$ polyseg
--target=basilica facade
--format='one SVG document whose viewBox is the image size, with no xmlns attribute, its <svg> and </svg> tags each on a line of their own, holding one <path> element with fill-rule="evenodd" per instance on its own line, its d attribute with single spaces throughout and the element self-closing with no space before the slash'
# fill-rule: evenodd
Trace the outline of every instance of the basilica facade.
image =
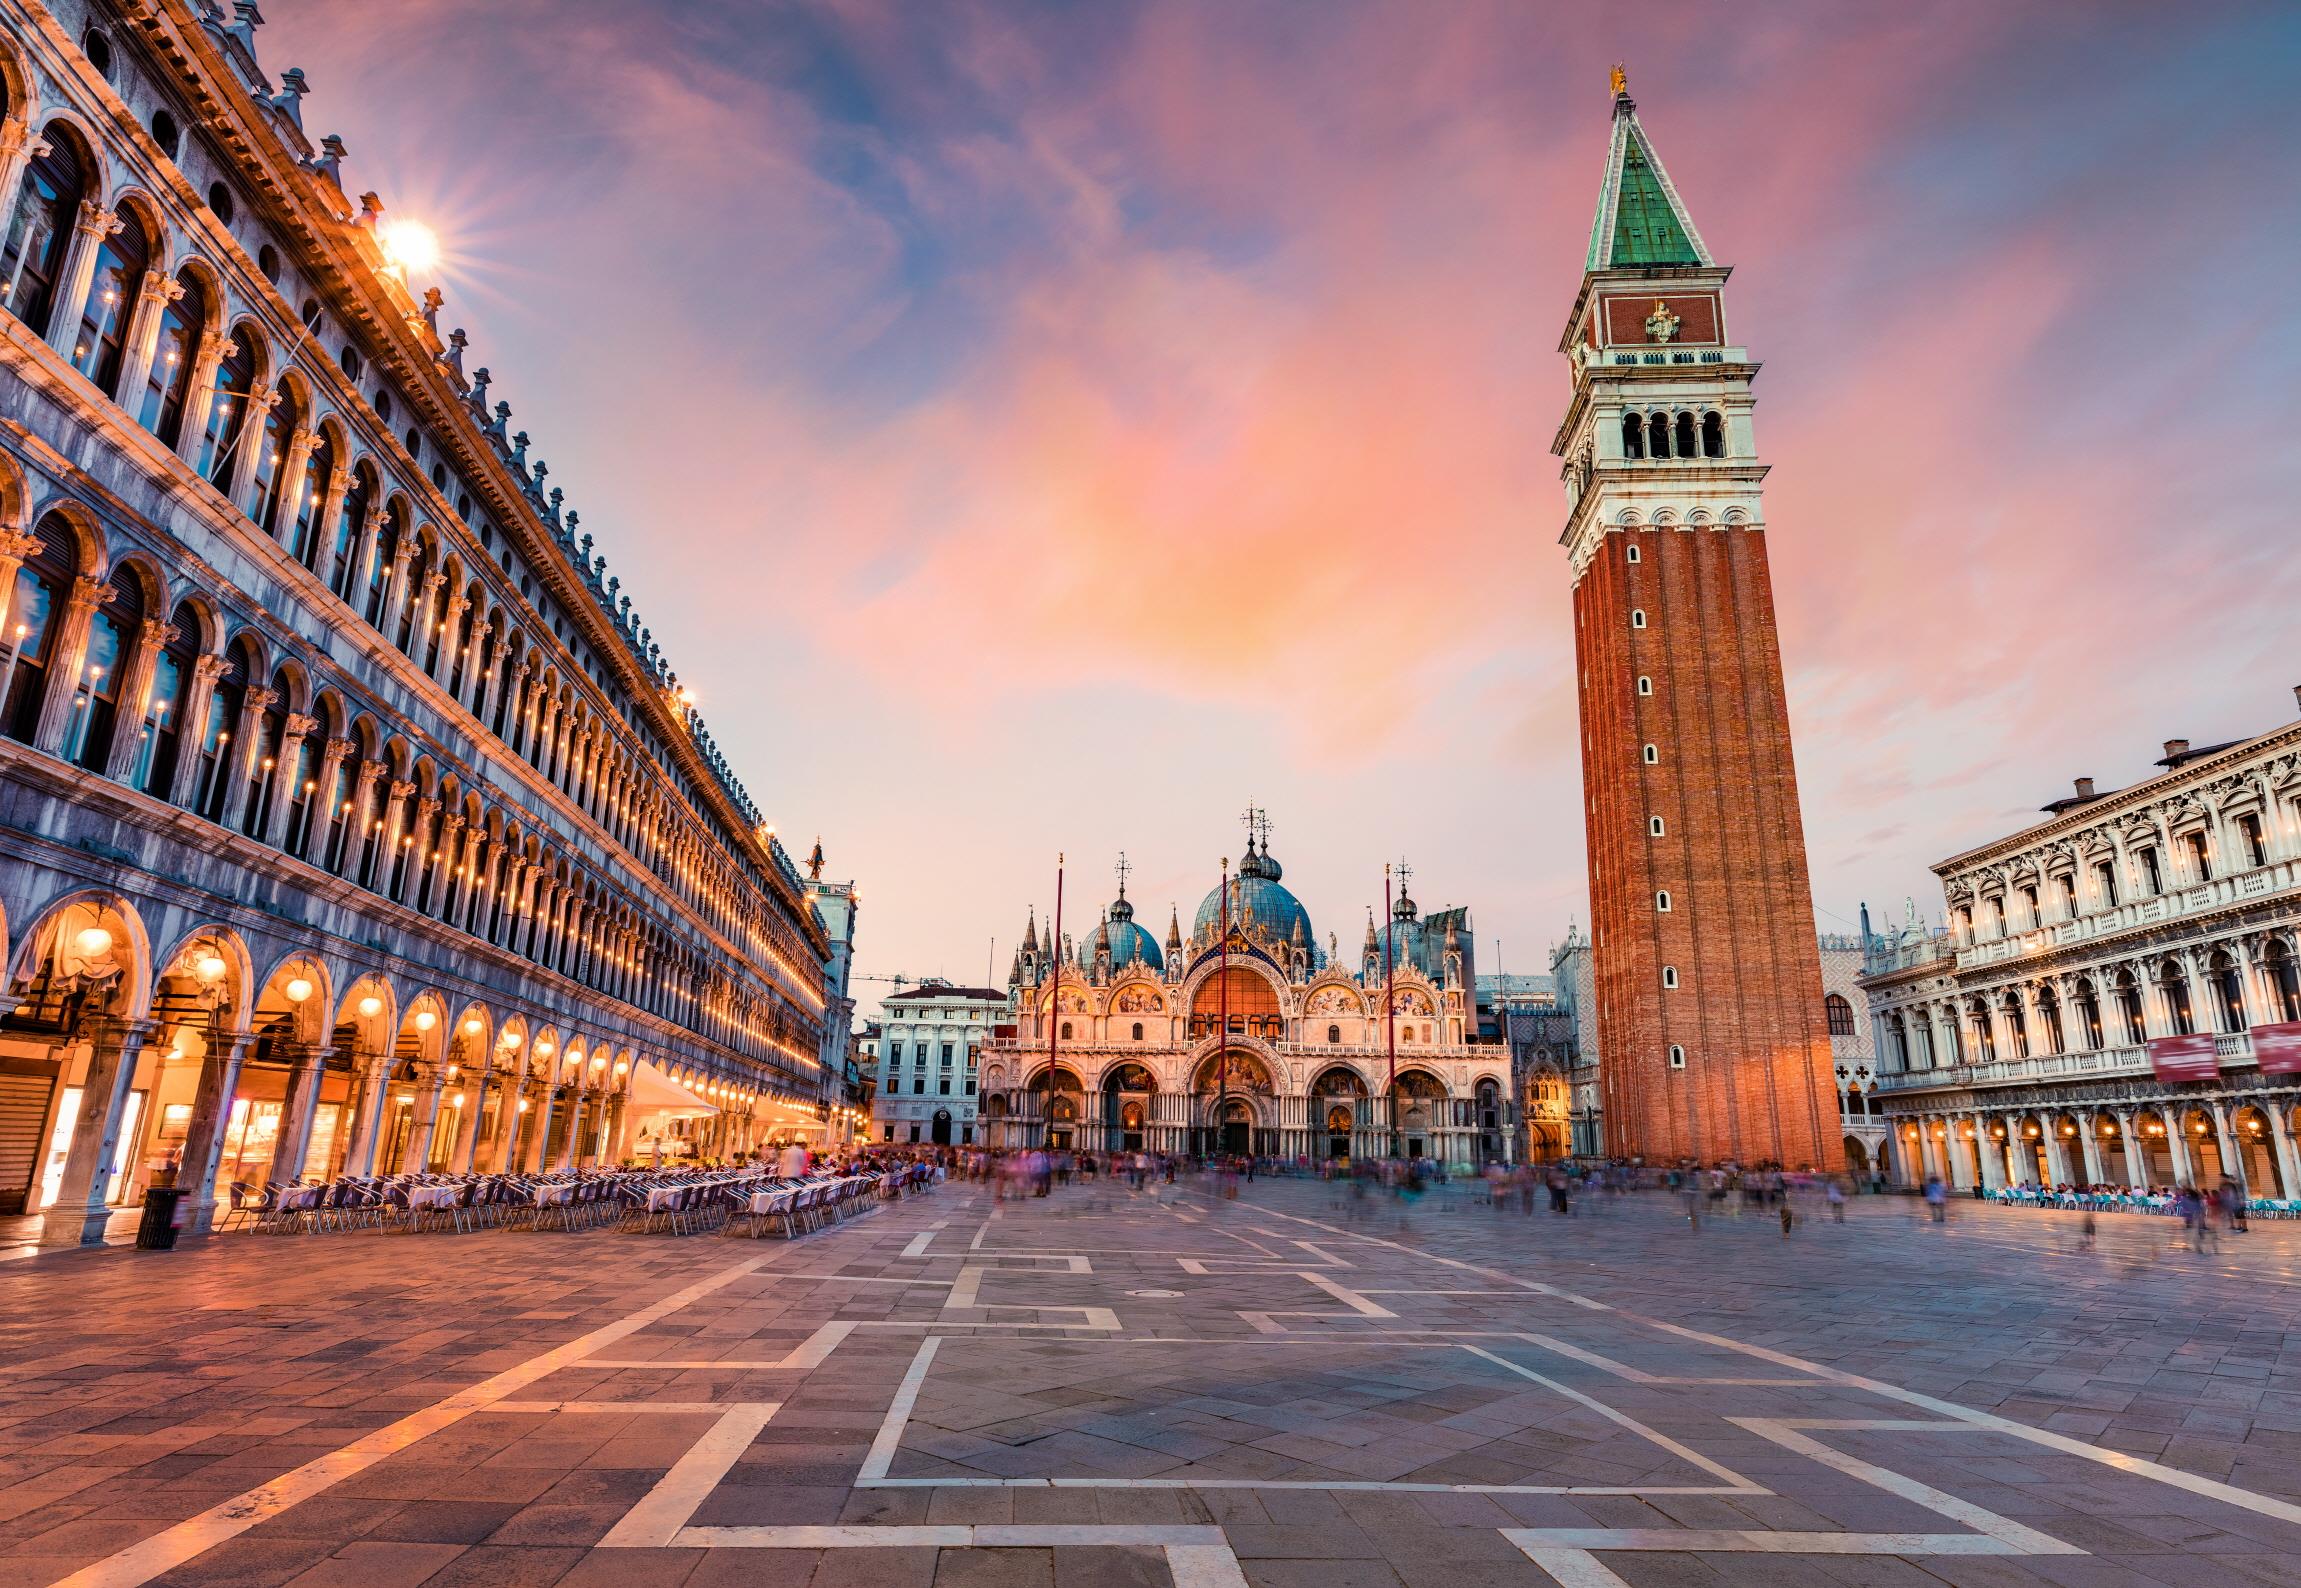
<svg viewBox="0 0 2301 1588">
<path fill-rule="evenodd" d="M 1010 972 L 1008 1016 L 981 1051 L 982 1137 L 987 1146 L 1182 1153 L 1220 1151 L 1323 1160 L 1391 1156 L 1434 1159 L 1458 1170 L 1510 1159 L 1508 1046 L 1478 1041 L 1473 1002 L 1472 926 L 1466 908 L 1424 915 L 1402 886 L 1382 928 L 1370 918 L 1357 955 L 1345 961 L 1332 934 L 1323 946 L 1263 836 L 1200 903 L 1187 934 L 1174 911 L 1162 940 L 1138 922 L 1123 887 L 1088 935 L 1042 935 L 1032 918 Z"/>
</svg>

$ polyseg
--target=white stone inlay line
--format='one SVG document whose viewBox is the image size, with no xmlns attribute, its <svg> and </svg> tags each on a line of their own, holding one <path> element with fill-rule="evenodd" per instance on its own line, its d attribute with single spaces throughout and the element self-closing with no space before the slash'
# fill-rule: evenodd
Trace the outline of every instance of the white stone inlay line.
<svg viewBox="0 0 2301 1588">
<path fill-rule="evenodd" d="M 642 1359 L 589 1358 L 569 1365 L 588 1369 L 689 1371 L 714 1369 L 744 1371 L 808 1370 L 821 1365 L 837 1346 L 857 1328 L 856 1321 L 836 1320 L 824 1323 L 782 1357 L 771 1360 Z"/>
<path fill-rule="evenodd" d="M 930 1335 L 922 1343 L 899 1386 L 856 1479 L 856 1487 L 870 1486 L 885 1480 L 903 1433 L 943 1337 Z"/>
<path fill-rule="evenodd" d="M 678 1532 L 779 1409 L 777 1403 L 729 1406 L 716 1424 L 683 1455 L 667 1474 L 625 1514 L 599 1543 L 601 1547 L 671 1547 Z"/>
<path fill-rule="evenodd" d="M 545 1352 L 199 1513 L 57 1580 L 51 1588 L 135 1588 L 477 1412 L 488 1410 L 535 1382 L 686 1307 L 766 1265 L 767 1256 L 746 1260 L 663 1298 L 645 1308 Z"/>
<path fill-rule="evenodd" d="M 1456 1348 L 1484 1359 L 1543 1386 L 1595 1412 L 1679 1457 L 1684 1461 L 1746 1493 L 1765 1493 L 1769 1491 L 1730 1469 L 1623 1412 L 1566 1385 L 1476 1345 L 1458 1344 Z"/>
<path fill-rule="evenodd" d="M 928 1249 L 933 1239 L 934 1231 L 928 1230 L 916 1235 L 898 1256 L 905 1258 L 922 1258 L 928 1255 Z"/>
</svg>

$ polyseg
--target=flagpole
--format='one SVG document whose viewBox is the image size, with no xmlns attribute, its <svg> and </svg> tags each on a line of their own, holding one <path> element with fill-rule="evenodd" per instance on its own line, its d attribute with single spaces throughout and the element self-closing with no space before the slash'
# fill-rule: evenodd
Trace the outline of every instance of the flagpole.
<svg viewBox="0 0 2301 1588">
<path fill-rule="evenodd" d="M 1385 863 L 1385 902 L 1384 957 L 1386 1019 L 1386 1042 L 1388 1055 L 1390 1156 L 1395 1159 L 1401 1156 L 1399 1139 L 1396 1082 L 1395 1016 L 1391 866 Z"/>
<path fill-rule="evenodd" d="M 1228 858 L 1222 858 L 1222 873 L 1219 891 L 1221 901 L 1218 945 L 1218 1001 L 1220 1029 L 1218 1035 L 1218 1091 L 1210 1142 L 1210 1157 L 1219 1145 L 1227 1096 L 1227 1048 L 1228 1028 L 1227 1005 L 1227 946 L 1229 919 Z"/>
<path fill-rule="evenodd" d="M 1060 1006 L 1060 984 L 1063 961 L 1061 926 L 1065 854 L 1058 852 L 1058 870 L 1052 944 L 1054 968 L 1054 986 L 1050 1001 L 1050 1015 L 1048 1023 L 1049 1055 L 1046 1093 L 1050 1110 L 1055 1090 L 1055 1068 L 1058 1056 L 1058 1042 Z M 1042 1117 L 1042 1147 L 1047 1139 L 1048 1122 Z"/>
</svg>

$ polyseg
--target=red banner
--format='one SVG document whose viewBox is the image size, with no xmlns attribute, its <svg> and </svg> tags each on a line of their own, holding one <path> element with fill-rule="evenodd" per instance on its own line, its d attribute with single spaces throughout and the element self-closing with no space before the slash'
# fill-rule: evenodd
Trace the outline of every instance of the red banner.
<svg viewBox="0 0 2301 1588">
<path fill-rule="evenodd" d="M 2264 1074 L 2301 1072 L 2301 1020 L 2255 1026 L 2250 1030 L 2255 1054 L 2260 1069 Z"/>
<path fill-rule="evenodd" d="M 2151 1039 L 2147 1045 L 2155 1075 L 2161 1082 L 2180 1082 L 2214 1079 L 2218 1074 L 2215 1038 L 2208 1033 L 2185 1036 L 2171 1036 Z"/>
</svg>

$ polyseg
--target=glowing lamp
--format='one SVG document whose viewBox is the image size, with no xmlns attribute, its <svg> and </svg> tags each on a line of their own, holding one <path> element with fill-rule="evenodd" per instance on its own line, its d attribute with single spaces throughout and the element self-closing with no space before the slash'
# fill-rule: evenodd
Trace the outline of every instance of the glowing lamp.
<svg viewBox="0 0 2301 1588">
<path fill-rule="evenodd" d="M 470 1016 L 464 1021 L 462 1029 L 466 1035 L 476 1036 L 482 1031 L 484 1023 L 478 1016 Z"/>
<path fill-rule="evenodd" d="M 315 989 L 313 984 L 309 979 L 302 977 L 294 977 L 286 983 L 283 990 L 286 997 L 291 1003 L 300 1004 L 309 999 Z"/>
<path fill-rule="evenodd" d="M 427 1032 L 437 1024 L 437 1015 L 428 1009 L 417 1013 L 414 1017 L 414 1024 L 418 1030 Z"/>
<path fill-rule="evenodd" d="M 227 962 L 220 956 L 209 954 L 198 958 L 194 967 L 195 976 L 200 982 L 211 986 L 220 981 L 228 971 Z"/>
<path fill-rule="evenodd" d="M 74 939 L 74 945 L 81 958 L 98 959 L 108 954 L 114 943 L 113 933 L 99 926 L 92 926 L 79 932 Z"/>
<path fill-rule="evenodd" d="M 383 1005 L 379 997 L 370 995 L 362 998 L 356 1006 L 361 1017 L 373 1018 L 382 1012 Z"/>
</svg>

